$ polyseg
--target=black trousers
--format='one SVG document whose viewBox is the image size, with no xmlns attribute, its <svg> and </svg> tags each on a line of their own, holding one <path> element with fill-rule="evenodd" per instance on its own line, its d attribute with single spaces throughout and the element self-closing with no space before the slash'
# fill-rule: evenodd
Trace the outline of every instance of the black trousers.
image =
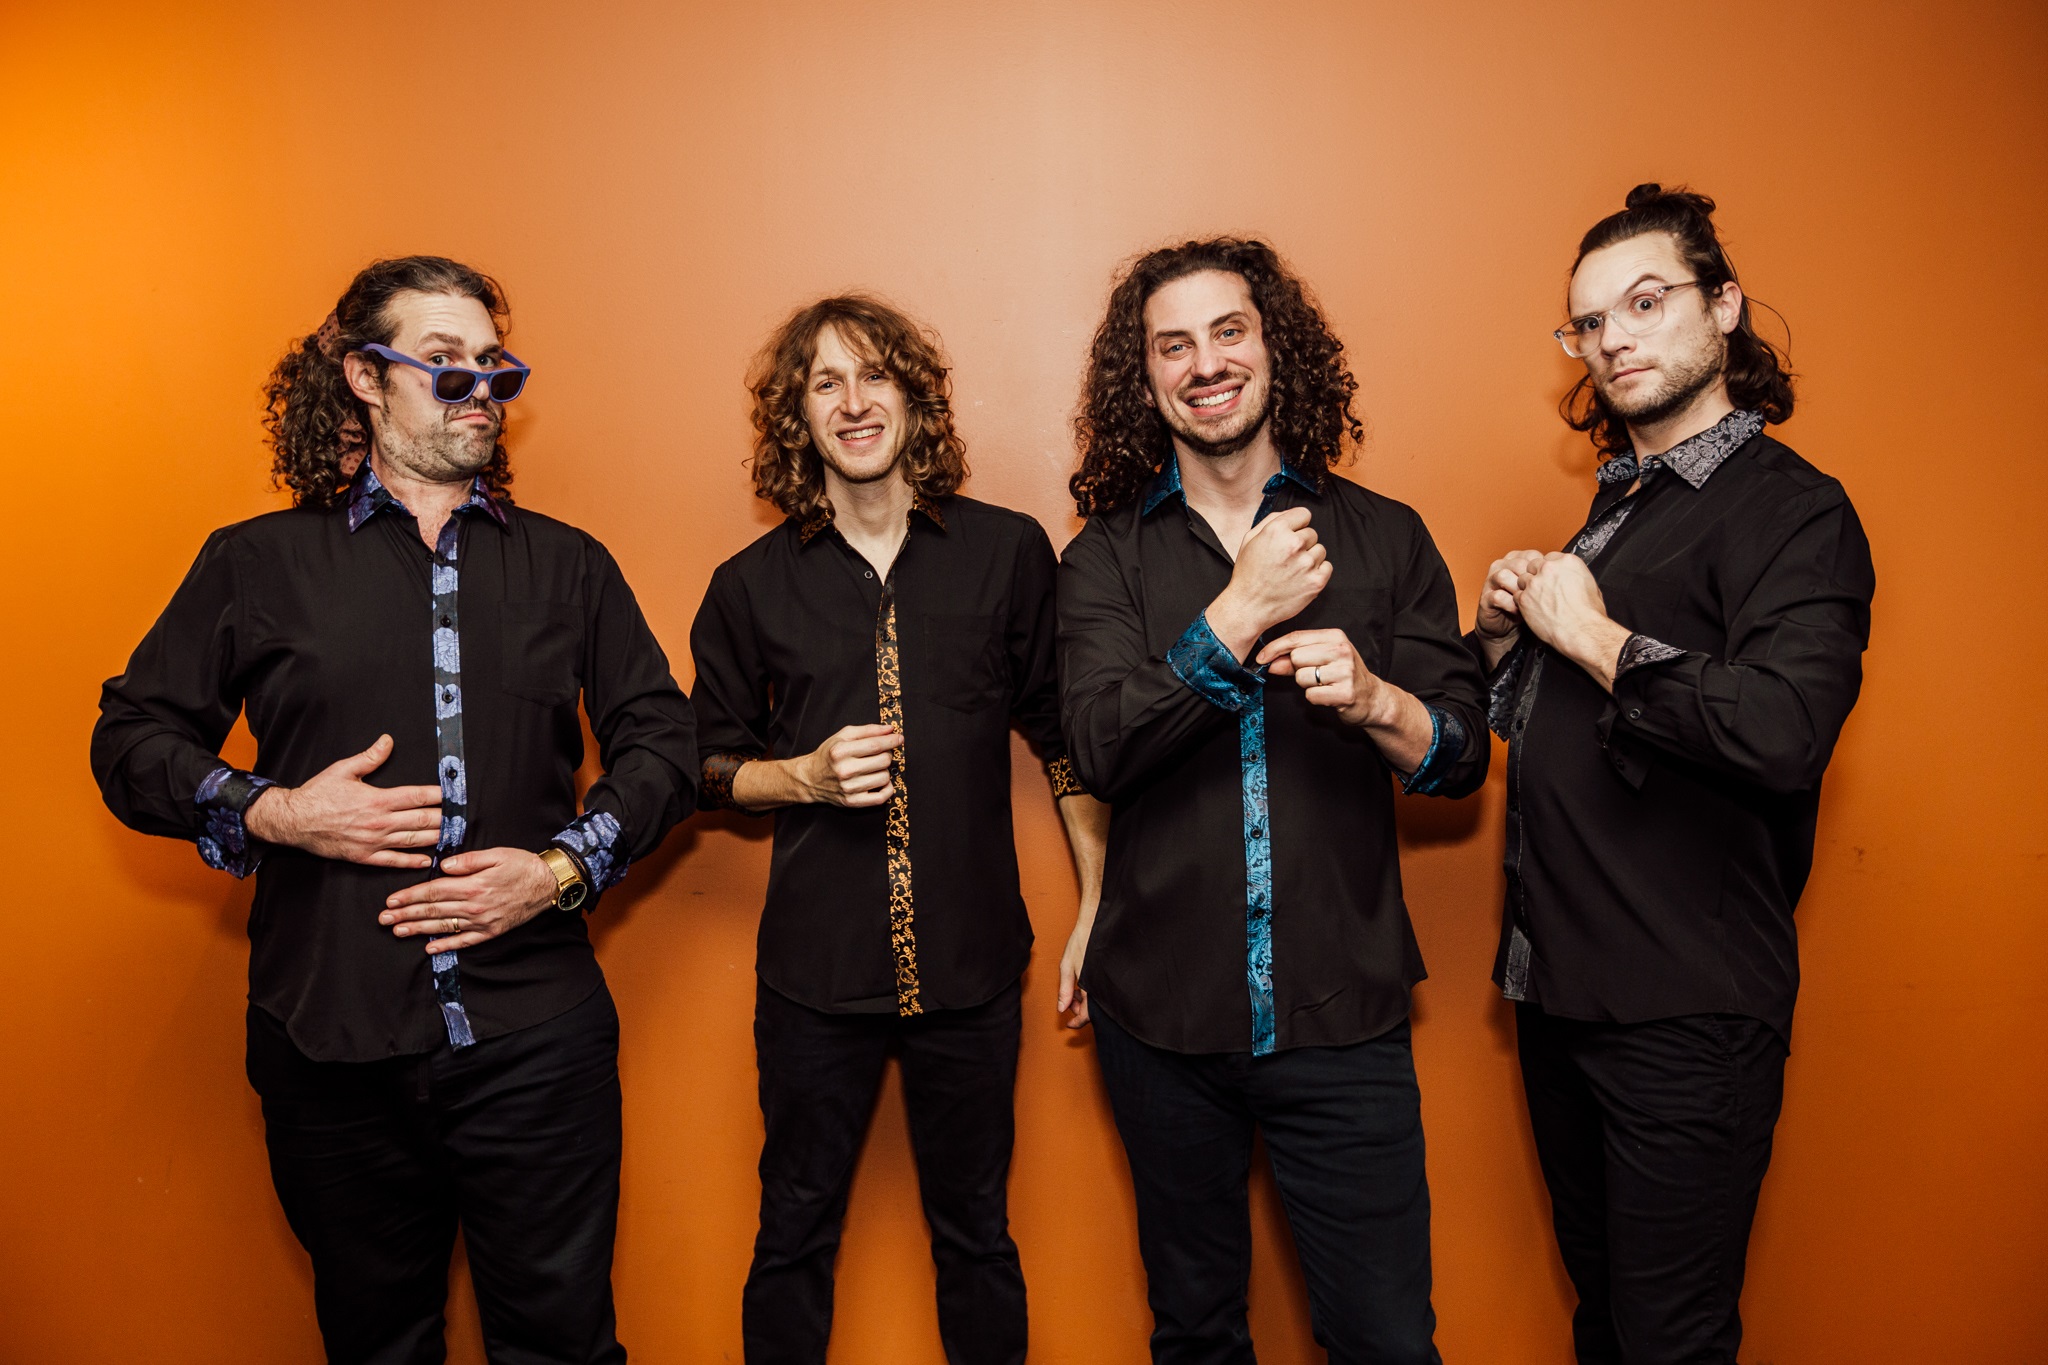
<svg viewBox="0 0 2048 1365">
<path fill-rule="evenodd" d="M 1020 1365 L 1027 1342 L 1025 1287 L 1018 1252 L 1007 1228 L 1007 1184 L 1014 1138 L 1014 1094 L 1021 1025 L 1019 983 L 982 1006 L 903 1018 L 893 1014 L 828 1014 L 805 1006 L 759 985 L 755 1028 L 765 1140 L 759 1167 L 762 1189 L 760 1228 L 741 1306 L 745 1358 L 749 1365 L 823 1365 L 833 1314 L 833 1274 L 854 1166 L 870 1123 L 888 1053 L 897 1049 L 923 1208 L 930 1231 L 942 1345 L 950 1365 Z"/>
<path fill-rule="evenodd" d="M 289 1223 L 314 1262 L 316 1314 L 330 1361 L 338 1365 L 434 1365 L 445 1360 L 444 1310 L 451 1253 L 459 1224 L 464 1233 L 488 1357 L 496 1365 L 616 1365 L 627 1357 L 617 1340 L 610 1279 L 619 1192 L 621 1097 L 617 1070 L 618 1020 L 609 991 L 601 987 L 588 999 L 555 1019 L 463 1048 L 365 1063 L 315 1062 L 298 1051 L 275 1018 L 250 1007 L 247 1074 L 262 1100 L 273 1181 Z"/>
<path fill-rule="evenodd" d="M 1252 1246 L 1247 1182 L 1255 1127 L 1262 1131 L 1307 1284 L 1313 1333 L 1333 1365 L 1436 1365 L 1428 1195 L 1419 1102 L 1407 1022 L 1374 1040 L 1342 1047 L 1306 1047 L 1255 1058 L 1248 1053 L 1193 1055 L 1160 1050 L 1134 1038 L 1097 1008 L 1092 1010 L 1098 1058 L 1134 1180 L 1141 1250 L 1155 1326 L 1150 1345 L 1156 1365 L 1249 1365 L 1255 1358 L 1245 1311 Z"/>
<path fill-rule="evenodd" d="M 1560 1253 L 1580 1300 L 1573 1319 L 1577 1360 L 1590 1365 L 1735 1365 L 1741 1333 L 1739 1306 L 1749 1235 L 1781 1105 L 1786 1043 L 1762 1021 L 1731 1015 L 1695 1015 L 1629 1025 L 1568 1020 L 1523 1003 L 1517 1007 L 1518 1049 L 1534 1137 L 1550 1197 Z"/>
</svg>

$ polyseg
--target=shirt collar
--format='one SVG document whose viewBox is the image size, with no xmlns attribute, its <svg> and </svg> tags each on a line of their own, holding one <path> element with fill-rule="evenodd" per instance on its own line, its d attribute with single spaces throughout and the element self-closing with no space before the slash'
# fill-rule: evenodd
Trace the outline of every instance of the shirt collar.
<svg viewBox="0 0 2048 1365">
<path fill-rule="evenodd" d="M 1632 482 L 1648 471 L 1666 465 L 1696 490 L 1738 449 L 1761 432 L 1766 422 L 1757 410 L 1737 409 L 1726 415 L 1712 427 L 1682 441 L 1659 456 L 1650 457 L 1639 464 L 1631 450 L 1618 453 L 1596 472 L 1601 484 Z"/>
<path fill-rule="evenodd" d="M 1176 451 L 1170 450 L 1161 469 L 1148 486 L 1141 507 L 1140 517 L 1148 515 L 1169 497 L 1177 495 L 1186 500 Z M 1288 481 L 1313 495 L 1321 493 L 1319 487 L 1292 462 L 1283 456 L 1280 471 L 1269 478 L 1263 490 L 1264 497 L 1270 498 Z"/>
<path fill-rule="evenodd" d="M 409 516 L 413 514 L 386 487 L 376 475 L 369 461 L 365 459 L 358 472 L 346 500 L 348 528 L 352 533 L 378 512 L 392 506 Z M 473 481 L 470 497 L 455 511 L 459 512 L 481 509 L 502 527 L 508 523 L 502 506 L 489 492 L 480 476 Z"/>
<path fill-rule="evenodd" d="M 833 514 L 828 510 L 821 508 L 799 524 L 797 533 L 801 545 L 807 546 L 822 532 L 833 524 Z M 921 512 L 942 532 L 947 529 L 943 508 L 935 501 L 927 498 L 921 493 L 914 493 L 911 505 L 912 512 Z"/>
</svg>

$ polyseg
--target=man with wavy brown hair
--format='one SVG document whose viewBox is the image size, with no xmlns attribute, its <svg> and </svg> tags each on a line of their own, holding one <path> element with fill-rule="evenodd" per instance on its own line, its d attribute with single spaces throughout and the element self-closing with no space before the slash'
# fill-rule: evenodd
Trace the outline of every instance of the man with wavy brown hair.
<svg viewBox="0 0 2048 1365">
<path fill-rule="evenodd" d="M 1245 1297 L 1251 1250 L 1246 1183 L 1254 1133 L 1262 1130 L 1308 1284 L 1314 1334 L 1334 1362 L 1434 1363 L 1428 1197 L 1408 1021 L 1410 988 L 1424 973 L 1400 890 L 1394 790 L 1458 797 L 1478 787 L 1488 763 L 1477 670 L 1457 638 L 1455 597 L 1444 565 L 1417 514 L 1332 472 L 1360 434 L 1341 346 L 1302 284 L 1264 243 L 1222 237 L 1150 252 L 1118 281 L 1093 346 L 1077 433 L 1083 458 L 1071 486 L 1087 524 L 1065 552 L 1059 578 L 1063 723 L 1078 772 L 1113 808 L 1100 914 L 1079 916 L 1067 952 L 1131 1170 L 1153 1317 L 1152 1358 L 1163 1365 L 1252 1361 Z"/>
<path fill-rule="evenodd" d="M 261 1100 L 272 1178 L 288 1221 L 312 1259 L 317 1322 L 333 1363 L 441 1360 L 450 1256 L 462 1231 L 491 1359 L 585 1365 L 620 1363 L 610 1280 L 622 1150 L 617 1018 L 583 916 L 692 807 L 697 765 L 689 708 L 615 561 L 590 535 L 511 502 L 503 424 L 528 372 L 503 344 L 503 292 L 483 273 L 442 257 L 380 260 L 357 274 L 323 325 L 284 356 L 269 385 L 276 476 L 295 506 L 215 532 L 123 674 L 106 683 L 90 757 L 108 806 L 138 831 L 194 840 L 209 866 L 258 881 L 251 909 L 247 1073 Z M 578 805 L 576 777 L 583 756 L 580 700 L 606 770 Z M 257 752 L 248 772 L 222 761 L 221 744 L 245 711 Z"/>
<path fill-rule="evenodd" d="M 760 1227 L 742 1306 L 747 1361 L 823 1363 L 831 1330 L 834 1265 L 852 1172 L 890 1050 L 897 1051 L 937 1276 L 938 1322 L 947 1359 L 959 1365 L 1014 1365 L 1026 1356 L 1025 1286 L 1006 1215 L 1021 988 L 1033 935 L 1020 891 L 1011 823 L 1009 732 L 1014 723 L 1040 752 L 1073 847 L 1085 914 L 1099 889 L 1103 810 L 1076 783 L 1059 734 L 1054 655 L 1053 549 L 1031 518 L 959 495 L 967 469 L 938 345 L 901 312 L 871 297 L 841 295 L 798 310 L 765 347 L 752 378 L 755 488 L 786 520 L 716 570 L 692 632 L 706 803 L 775 817 L 774 849 L 758 943 L 756 1035 L 764 1123 Z"/>
</svg>

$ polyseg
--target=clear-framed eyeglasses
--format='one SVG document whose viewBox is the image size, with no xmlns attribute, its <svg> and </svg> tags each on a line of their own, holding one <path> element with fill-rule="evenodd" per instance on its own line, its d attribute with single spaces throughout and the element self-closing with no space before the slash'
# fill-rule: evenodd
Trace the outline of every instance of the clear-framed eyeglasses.
<svg viewBox="0 0 2048 1365">
<path fill-rule="evenodd" d="M 1664 303 L 1666 296 L 1673 291 L 1698 285 L 1698 280 L 1640 288 L 1633 291 L 1617 304 L 1604 311 L 1574 318 L 1552 333 L 1568 355 L 1581 360 L 1597 351 L 1609 320 L 1624 333 L 1631 336 L 1643 336 L 1659 327 L 1665 318 Z"/>
</svg>

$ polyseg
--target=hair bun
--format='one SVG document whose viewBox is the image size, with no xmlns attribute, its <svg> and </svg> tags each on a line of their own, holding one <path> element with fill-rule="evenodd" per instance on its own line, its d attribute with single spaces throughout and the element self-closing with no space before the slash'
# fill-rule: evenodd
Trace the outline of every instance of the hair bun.
<svg viewBox="0 0 2048 1365">
<path fill-rule="evenodd" d="M 1704 217 L 1711 217 L 1716 207 L 1715 202 L 1707 196 L 1690 191 L 1682 186 L 1668 190 L 1656 182 L 1644 182 L 1632 188 L 1625 197 L 1625 209 L 1631 212 L 1660 203 L 1681 204 L 1690 208 Z"/>
</svg>

